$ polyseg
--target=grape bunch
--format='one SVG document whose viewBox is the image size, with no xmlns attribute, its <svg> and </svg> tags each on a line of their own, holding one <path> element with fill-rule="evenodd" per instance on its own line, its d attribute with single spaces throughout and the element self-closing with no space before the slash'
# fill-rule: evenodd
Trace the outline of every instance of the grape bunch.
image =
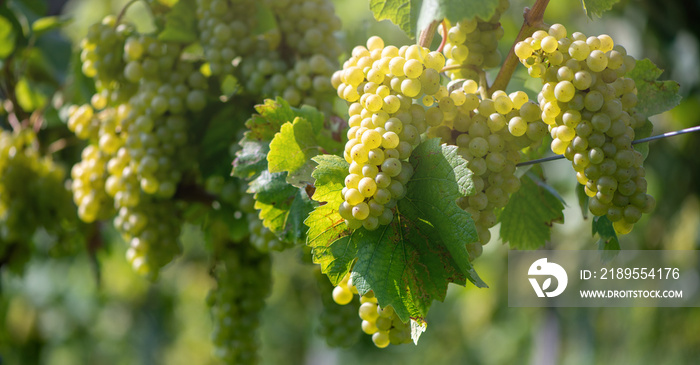
<svg viewBox="0 0 700 365">
<path fill-rule="evenodd" d="M 258 342 L 255 335 L 260 323 L 260 314 L 264 306 L 264 302 L 271 289 L 270 255 L 261 253 L 246 243 L 230 244 L 222 250 L 220 260 L 215 269 L 214 274 L 217 284 L 210 292 L 207 301 L 210 307 L 214 325 L 212 336 L 215 347 L 215 355 L 225 363 L 230 364 L 254 364 L 258 362 L 257 352 Z"/>
<path fill-rule="evenodd" d="M 372 291 L 370 291 L 364 295 L 360 296 L 360 306 L 358 312 L 359 316 L 362 320 L 361 328 L 363 332 L 372 336 L 373 343 L 379 348 L 385 348 L 390 344 L 397 345 L 411 342 L 410 323 L 403 323 L 390 305 L 382 309 L 378 304 L 377 300 Z M 353 283 L 348 273 L 333 290 L 332 295 L 333 299 L 337 304 L 346 305 L 352 302 L 355 294 L 359 294 Z"/>
<path fill-rule="evenodd" d="M 137 33 L 132 25 L 116 23 L 110 16 L 93 27 L 101 36 L 96 38 L 90 34 L 82 43 L 83 65 L 88 64 L 86 75 L 95 77 L 97 92 L 91 99 L 91 104 L 71 107 L 68 126 L 77 136 L 90 142 L 83 152 L 82 161 L 75 165 L 71 173 L 74 201 L 78 205 L 81 219 L 88 222 L 107 218 L 117 212 L 115 226 L 129 243 L 127 256 L 136 271 L 151 276 L 181 251 L 177 241 L 181 230 L 177 220 L 179 208 L 171 200 L 184 173 L 192 169 L 194 164 L 187 142 L 190 115 L 205 108 L 208 82 L 195 63 L 186 60 L 179 45 L 158 40 L 155 36 Z M 104 37 L 113 40 L 108 50 L 100 42 Z M 106 64 L 111 65 L 105 76 L 101 72 Z M 90 66 L 99 71 L 95 74 L 90 72 Z"/>
<path fill-rule="evenodd" d="M 447 35 L 443 49 L 443 53 L 447 59 L 446 65 L 449 69 L 446 73 L 451 80 L 466 79 L 479 80 L 479 71 L 496 67 L 501 63 L 502 57 L 497 47 L 504 34 L 500 21 L 501 14 L 509 8 L 509 0 L 500 0 L 493 16 L 488 21 L 479 18 L 465 19 L 451 26 L 447 21 L 439 27 L 438 32 L 442 35 Z"/>
<path fill-rule="evenodd" d="M 323 307 L 319 320 L 320 322 L 318 331 L 320 335 L 324 337 L 329 346 L 347 348 L 356 343 L 360 336 L 361 332 L 356 323 L 357 313 L 359 305 L 359 301 L 353 298 L 351 293 L 351 300 L 342 305 L 334 301 L 333 293 L 337 287 L 333 287 L 328 280 L 324 277 L 319 268 L 315 270 Z"/>
<path fill-rule="evenodd" d="M 478 85 L 474 80 L 465 80 L 460 88 L 436 95 L 440 98 L 437 104 L 444 116 L 441 125 L 429 127 L 428 137 L 438 137 L 444 143 L 458 146 L 458 152 L 468 163 L 468 167 L 473 173 L 472 179 L 475 189 L 475 194 L 457 199 L 457 205 L 470 214 L 475 223 L 479 241 L 468 243 L 467 248 L 472 259 L 481 255 L 483 245 L 489 242 L 491 237 L 489 229 L 497 223 L 497 212 L 507 204 L 510 195 L 520 188 L 520 180 L 515 174 L 516 165 L 520 160 L 520 150 L 527 147 L 536 147 L 547 134 L 547 128 L 540 118 L 540 111 L 537 104 L 529 100 L 528 95 L 520 90 L 509 95 L 502 91 L 495 91 L 491 98 L 482 99 L 477 95 Z"/>
<path fill-rule="evenodd" d="M 377 229 L 379 225 L 389 224 L 393 218 L 392 208 L 406 193 L 405 185 L 413 174 L 413 168 L 407 161 L 428 125 L 438 125 L 443 117 L 437 108 L 427 110 L 421 105 L 412 102 L 435 94 L 441 90 L 439 70 L 444 66 L 444 55 L 415 45 L 398 48 L 393 46 L 384 47 L 383 39 L 375 36 L 368 40 L 367 47 L 359 46 L 354 48 L 351 58 L 344 63 L 343 69 L 333 74 L 332 82 L 339 96 L 349 102 L 348 141 L 345 147 L 344 157 L 350 165 L 343 192 L 344 201 L 338 210 L 351 230 L 363 226 L 369 230 Z"/>
<path fill-rule="evenodd" d="M 34 248 L 32 244 L 35 232 L 41 229 L 56 239 L 57 245 L 65 245 L 85 238 L 72 231 L 77 227 L 78 219 L 71 201 L 70 191 L 64 185 L 65 171 L 49 157 L 40 155 L 35 132 L 29 129 L 16 132 L 0 130 L 0 259 L 1 265 L 8 265 L 13 269 L 20 272 L 29 258 Z"/>
<path fill-rule="evenodd" d="M 327 0 L 269 0 L 267 4 L 277 20 L 277 27 L 253 39 L 253 50 L 246 54 L 237 70 L 239 79 L 246 80 L 244 84 L 247 93 L 260 94 L 266 97 L 281 96 L 293 106 L 298 106 L 302 104 L 313 106 L 328 114 L 332 112 L 333 91 L 331 87 L 330 78 L 337 65 L 337 60 L 341 52 L 340 46 L 335 38 L 335 32 L 339 30 L 341 23 L 335 13 L 333 3 Z"/>
<path fill-rule="evenodd" d="M 196 13 L 198 21 L 199 39 L 204 51 L 204 56 L 208 63 L 208 67 L 212 75 L 231 75 L 235 69 L 233 63 L 235 58 L 248 53 L 253 49 L 254 41 L 250 31 L 257 26 L 257 10 L 256 1 L 248 0 L 196 0 Z"/>
<path fill-rule="evenodd" d="M 543 87 L 538 96 L 543 121 L 548 124 L 552 139 L 551 148 L 554 153 L 564 156 L 572 162 L 580 184 L 584 185 L 586 194 L 590 197 L 589 210 L 596 216 L 606 216 L 612 221 L 616 232 L 623 234 L 629 233 L 643 213 L 649 213 L 655 206 L 654 198 L 646 193 L 647 185 L 642 154 L 632 147 L 636 129 L 644 125 L 646 118 L 634 110 L 637 103 L 637 90 L 634 80 L 624 76 L 636 66 L 634 58 L 626 54 L 624 47 L 615 44 L 609 35 L 587 37 L 578 31 L 567 37 L 567 29 L 562 24 L 554 24 L 546 31 L 540 30 L 515 46 L 515 53 L 527 68 L 530 75 L 542 79 Z"/>
</svg>

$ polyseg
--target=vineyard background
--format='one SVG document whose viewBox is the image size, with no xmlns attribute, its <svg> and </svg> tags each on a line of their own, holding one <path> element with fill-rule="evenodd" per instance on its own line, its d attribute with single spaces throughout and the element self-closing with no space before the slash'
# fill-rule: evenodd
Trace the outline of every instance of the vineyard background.
<svg viewBox="0 0 700 365">
<path fill-rule="evenodd" d="M 494 230 L 494 237 L 474 266 L 491 289 L 451 286 L 445 303 L 435 303 L 427 318 L 428 328 L 417 346 L 407 345 L 378 350 L 366 335 L 351 349 L 330 349 L 316 332 L 321 303 L 311 265 L 300 263 L 300 248 L 273 254 L 273 290 L 262 318 L 262 363 L 269 364 L 441 363 L 534 364 L 560 363 L 564 364 L 621 363 L 690 364 L 700 356 L 700 311 L 696 308 L 508 308 L 505 288 L 507 246 L 501 245 Z M 185 226 L 182 238 L 183 255 L 164 269 L 157 283 L 151 283 L 136 274 L 124 259 L 126 246 L 110 224 L 104 224 L 104 240 L 96 254 L 102 274 L 97 281 L 93 261 L 84 249 L 74 256 L 59 258 L 35 255 L 22 278 L 0 269 L 0 354 L 3 364 L 212 364 L 211 321 L 204 299 L 214 282 L 208 274 L 208 257 L 202 242 L 203 233 L 195 226 Z M 637 59 L 649 58 L 665 72 L 661 78 L 680 81 L 683 102 L 676 109 L 653 118 L 656 134 L 700 124 L 700 23 L 700 5 L 692 1 L 623 1 L 600 19 L 589 20 L 577 0 L 551 1 L 544 16 L 545 23 L 563 23 L 569 29 L 590 34 L 608 33 Z M 653 142 L 646 164 L 649 192 L 658 202 L 655 212 L 643 218 L 631 233 L 620 238 L 622 249 L 700 249 L 700 134 L 691 134 Z M 127 1 L 75 0 L 49 2 L 49 11 L 73 19 L 58 32 L 46 33 L 43 47 L 51 47 L 56 57 L 56 73 L 69 74 L 69 53 L 75 51 L 88 26 L 109 14 L 118 14 Z M 590 219 L 584 221 L 574 193 L 575 179 L 566 160 L 542 164 L 549 181 L 566 199 L 565 225 L 555 225 L 548 249 L 595 249 L 596 238 L 590 237 Z M 336 0 L 334 6 L 346 32 L 341 44 L 346 52 L 372 35 L 381 35 L 388 44 L 411 44 L 410 40 L 390 22 L 375 22 L 366 1 Z M 522 9 L 531 2 L 514 0 L 501 20 L 505 33 L 500 50 L 505 55 L 522 22 Z M 137 2 L 125 14 L 143 32 L 151 28 L 149 13 Z M 525 87 L 532 97 L 539 81 L 529 79 L 520 65 L 508 89 Z"/>
</svg>

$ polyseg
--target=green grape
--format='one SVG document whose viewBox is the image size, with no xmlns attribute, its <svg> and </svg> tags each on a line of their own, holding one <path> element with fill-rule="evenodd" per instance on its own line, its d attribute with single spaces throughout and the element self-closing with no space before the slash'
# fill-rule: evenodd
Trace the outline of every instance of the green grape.
<svg viewBox="0 0 700 365">
<path fill-rule="evenodd" d="M 258 341 L 255 335 L 260 323 L 260 314 L 264 306 L 265 297 L 269 294 L 271 287 L 270 258 L 268 254 L 262 254 L 248 245 L 226 242 L 225 250 L 221 250 L 222 255 L 214 270 L 213 274 L 217 283 L 216 287 L 211 290 L 207 301 L 210 307 L 214 327 L 212 337 L 215 348 L 215 356 L 226 363 L 238 363 L 253 364 L 258 362 L 257 353 Z"/>
</svg>

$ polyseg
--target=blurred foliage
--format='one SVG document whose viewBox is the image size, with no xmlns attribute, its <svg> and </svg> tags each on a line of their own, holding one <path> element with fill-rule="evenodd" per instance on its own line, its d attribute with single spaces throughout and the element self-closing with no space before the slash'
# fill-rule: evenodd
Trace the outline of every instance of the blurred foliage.
<svg viewBox="0 0 700 365">
<path fill-rule="evenodd" d="M 428 330 L 417 345 L 394 346 L 381 350 L 372 345 L 369 336 L 363 336 L 358 344 L 348 349 L 330 349 L 316 333 L 321 306 L 312 266 L 302 261 L 303 254 L 297 249 L 274 255 L 274 287 L 263 316 L 261 356 L 264 364 L 356 364 L 360 363 L 443 364 L 609 364 L 692 364 L 700 358 L 700 308 L 508 308 L 506 291 L 507 247 L 499 244 L 495 226 L 492 241 L 474 265 L 490 289 L 450 286 L 445 303 L 435 303 L 427 318 Z M 134 273 L 124 259 L 125 243 L 105 224 L 96 258 L 85 252 L 68 258 L 34 257 L 22 278 L 0 270 L 0 364 L 211 364 L 211 321 L 204 302 L 213 282 L 208 273 L 210 266 L 203 243 L 203 232 L 188 225 L 183 236 L 184 256 L 165 268 L 158 283 L 148 283 Z M 622 1 L 600 19 L 589 21 L 578 0 L 551 1 L 544 22 L 566 24 L 568 28 L 590 34 L 608 33 L 638 59 L 647 57 L 666 71 L 661 78 L 679 80 L 684 99 L 678 108 L 653 118 L 656 134 L 700 124 L 700 24 L 700 4 L 695 0 L 651 1 Z M 650 192 L 658 201 L 657 209 L 620 240 L 622 249 L 700 249 L 700 134 L 691 134 L 653 142 L 646 166 Z M 34 44 L 51 58 L 28 57 L 26 102 L 43 104 L 46 89 L 67 83 L 63 97 L 79 101 L 92 93 L 78 76 L 70 78 L 77 59 L 69 53 L 71 43 L 74 50 L 89 24 L 120 10 L 127 0 L 69 0 L 60 13 L 70 22 L 60 30 L 48 29 Z M 545 174 L 566 200 L 565 224 L 556 227 L 546 247 L 560 249 L 595 249 L 596 238 L 590 237 L 591 219 L 584 219 L 575 199 L 575 180 L 566 161 L 545 163 Z M 365 1 L 335 0 L 337 10 L 347 32 L 343 42 L 346 51 L 378 33 L 390 44 L 408 44 L 405 34 L 388 22 L 375 22 Z M 500 49 L 505 55 L 522 22 L 522 9 L 533 1 L 512 0 L 510 10 L 503 16 L 504 40 Z M 14 1 L 27 18 L 20 21 L 30 24 L 50 8 L 40 0 Z M 61 137 L 58 112 L 49 108 L 43 137 L 49 143 Z M 144 31 L 152 28 L 143 5 L 136 4 L 125 14 Z M 509 85 L 509 90 L 529 86 L 522 67 Z M 75 162 L 79 149 L 65 148 L 56 160 Z M 48 1 L 52 12 L 64 1 Z"/>
</svg>

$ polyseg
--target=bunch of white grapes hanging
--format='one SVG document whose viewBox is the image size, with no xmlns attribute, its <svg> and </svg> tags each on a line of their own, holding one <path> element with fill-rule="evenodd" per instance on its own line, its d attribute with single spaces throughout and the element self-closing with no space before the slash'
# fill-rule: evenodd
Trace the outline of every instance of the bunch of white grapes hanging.
<svg viewBox="0 0 700 365">
<path fill-rule="evenodd" d="M 130 24 L 118 24 L 116 17 L 108 16 L 102 22 L 92 25 L 82 45 L 83 72 L 94 79 L 97 92 L 91 99 L 91 104 L 71 107 L 68 126 L 77 136 L 90 142 L 82 154 L 82 159 L 71 171 L 73 194 L 80 218 L 86 222 L 110 218 L 118 213 L 114 220 L 115 226 L 130 245 L 126 256 L 137 272 L 154 276 L 158 270 L 180 252 L 178 241 L 180 227 L 177 218 L 178 210 L 171 199 L 184 172 L 192 166 L 192 157 L 186 144 L 189 113 L 202 110 L 206 103 L 207 81 L 196 65 L 183 57 L 181 45 L 160 41 L 155 35 L 139 34 Z"/>
<path fill-rule="evenodd" d="M 486 69 L 497 67 L 501 63 L 502 57 L 498 49 L 498 43 L 504 35 L 504 31 L 500 23 L 500 16 L 509 6 L 509 0 L 500 0 L 493 16 L 486 20 L 478 18 L 465 19 L 453 25 L 446 21 L 438 27 L 438 31 L 442 36 L 446 35 L 445 44 L 443 48 L 443 52 L 446 58 L 446 74 L 451 80 L 464 79 L 478 80 L 480 72 Z"/>
<path fill-rule="evenodd" d="M 495 91 L 491 98 L 482 99 L 478 94 L 478 84 L 472 80 L 465 80 L 460 87 L 450 92 L 441 92 L 435 95 L 435 104 L 443 116 L 441 124 L 429 128 L 427 137 L 438 137 L 444 143 L 458 146 L 458 152 L 468 163 L 468 167 L 473 173 L 472 179 L 475 190 L 475 194 L 458 199 L 457 205 L 470 214 L 475 223 L 479 240 L 466 245 L 472 259 L 481 256 L 483 245 L 489 242 L 491 237 L 489 229 L 497 223 L 497 212 L 506 206 L 510 195 L 520 188 L 520 180 L 515 174 L 516 166 L 520 159 L 520 150 L 526 147 L 533 147 L 541 143 L 547 133 L 546 125 L 541 121 L 539 108 L 522 90 L 508 94 L 502 91 Z M 427 104 L 433 104 L 431 99 Z"/>
<path fill-rule="evenodd" d="M 585 192 L 590 197 L 589 210 L 596 216 L 606 215 L 618 233 L 627 234 L 644 213 L 649 213 L 655 207 L 655 199 L 646 193 L 647 185 L 642 154 L 632 147 L 636 129 L 644 125 L 646 118 L 634 110 L 637 103 L 637 90 L 634 80 L 625 76 L 636 64 L 634 58 L 626 54 L 624 47 L 615 45 L 611 37 L 606 35 L 588 37 L 578 31 L 567 37 L 567 29 L 562 24 L 554 24 L 546 31 L 540 30 L 515 46 L 515 53 L 527 68 L 530 75 L 542 79 L 543 87 L 538 96 L 543 120 L 548 125 L 553 140 L 551 146 L 552 151 L 572 161 L 579 183 L 585 186 Z"/>
<path fill-rule="evenodd" d="M 372 340 L 375 345 L 380 348 L 385 348 L 390 344 L 397 345 L 411 342 L 410 322 L 403 323 L 390 305 L 382 309 L 378 304 L 377 300 L 372 291 L 368 291 L 365 295 L 360 296 L 360 305 L 358 313 L 362 320 L 361 325 L 362 331 L 372 336 Z M 346 305 L 353 300 L 354 295 L 359 294 L 348 273 L 334 289 L 332 294 L 333 299 L 337 304 Z"/>
<path fill-rule="evenodd" d="M 355 229 L 363 226 L 370 231 L 392 222 L 394 205 L 406 194 L 405 185 L 413 174 L 413 168 L 407 161 L 429 124 L 439 124 L 442 116 L 433 109 L 427 110 L 412 101 L 437 93 L 441 89 L 439 73 L 445 62 L 442 54 L 416 45 L 400 47 L 384 46 L 383 40 L 376 36 L 369 39 L 366 47 L 358 46 L 353 49 L 352 57 L 344 63 L 343 69 L 333 74 L 332 82 L 339 96 L 349 102 L 348 141 L 345 147 L 344 157 L 350 165 L 343 192 L 344 201 L 338 209 L 350 229 Z"/>
</svg>

